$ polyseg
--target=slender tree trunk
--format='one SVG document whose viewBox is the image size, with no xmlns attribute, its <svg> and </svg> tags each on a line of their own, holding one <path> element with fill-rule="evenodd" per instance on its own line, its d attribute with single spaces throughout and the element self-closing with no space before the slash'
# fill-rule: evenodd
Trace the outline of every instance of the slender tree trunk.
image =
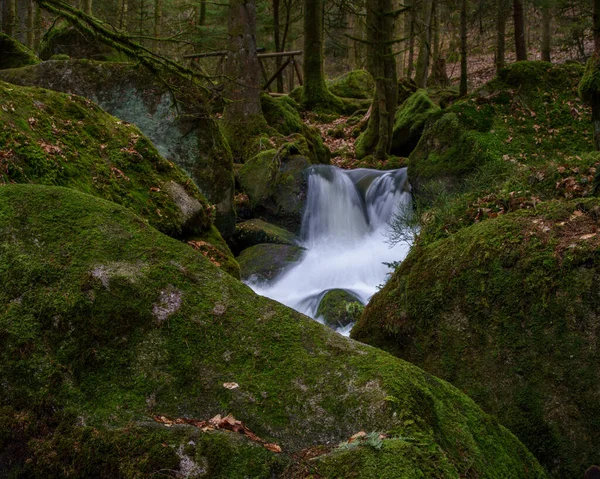
<svg viewBox="0 0 600 479">
<path fill-rule="evenodd" d="M 26 44 L 30 49 L 34 50 L 35 34 L 35 25 L 36 9 L 35 0 L 28 0 L 27 9 L 27 25 Z"/>
<path fill-rule="evenodd" d="M 408 46 L 408 62 L 406 74 L 406 78 L 412 78 L 414 67 L 414 50 L 416 33 L 417 13 L 415 4 L 413 0 L 407 0 L 407 4 L 410 8 L 407 18 L 408 25 L 407 26 L 407 31 L 409 35 Z"/>
<path fill-rule="evenodd" d="M 460 78 L 459 95 L 462 97 L 467 95 L 467 19 L 467 0 L 461 0 L 460 17 L 460 61 L 461 71 Z"/>
<path fill-rule="evenodd" d="M 91 16 L 93 13 L 93 0 L 83 0 L 83 3 L 82 8 L 84 12 L 85 13 Z"/>
<path fill-rule="evenodd" d="M 517 61 L 522 61 L 527 60 L 526 38 L 525 34 L 523 5 L 522 0 L 513 0 L 513 17 L 514 25 L 515 43 L 516 57 Z"/>
<path fill-rule="evenodd" d="M 336 108 L 336 99 L 338 103 L 340 101 L 328 91 L 325 81 L 323 62 L 324 41 L 323 38 L 323 14 L 324 0 L 304 0 L 304 62 L 303 69 L 304 75 L 303 104 L 305 108 L 310 109 L 320 108 L 327 110 L 331 110 Z"/>
<path fill-rule="evenodd" d="M 506 25 L 508 10 L 507 0 L 497 0 L 496 35 L 496 74 L 505 66 L 505 51 L 506 29 Z"/>
<path fill-rule="evenodd" d="M 205 25 L 206 21 L 206 0 L 201 0 L 200 6 L 199 25 Z"/>
<path fill-rule="evenodd" d="M 6 11 L 6 21 L 4 26 L 4 30 L 7 35 L 11 36 L 15 36 L 17 32 L 17 25 L 18 21 L 17 12 L 17 7 L 16 0 L 7 0 Z"/>
<path fill-rule="evenodd" d="M 600 0 L 594 0 L 593 9 L 593 24 L 594 52 L 592 58 L 588 62 L 586 69 L 590 68 L 589 62 L 594 62 L 594 66 L 599 70 L 598 65 L 600 62 Z M 587 92 L 589 97 L 588 102 L 591 106 L 592 112 L 592 118 L 594 130 L 594 141 L 596 150 L 600 152 L 600 91 Z M 598 74 L 598 71 L 594 72 L 590 72 L 589 75 Z M 586 76 L 588 73 L 586 70 Z"/>
<path fill-rule="evenodd" d="M 390 14 L 393 10 L 392 0 L 368 0 L 367 5 L 367 46 L 368 69 L 376 81 L 376 88 L 371 110 L 371 114 L 367 128 L 360 141 L 361 156 L 372 152 L 375 159 L 385 160 L 390 152 L 394 119 L 397 106 L 397 83 L 396 64 L 392 47 L 394 18 Z"/>
<path fill-rule="evenodd" d="M 35 10 L 34 29 L 34 48 L 38 47 L 41 40 L 42 34 L 42 11 L 40 7 L 36 1 L 34 6 Z"/>
<path fill-rule="evenodd" d="M 129 0 L 122 0 L 121 5 L 119 17 L 119 28 L 122 30 L 127 30 L 128 22 L 128 18 Z"/>
<path fill-rule="evenodd" d="M 160 41 L 158 41 L 161 35 L 162 18 L 163 12 L 162 13 L 163 7 L 163 0 L 155 0 L 154 5 L 154 20 L 153 35 L 156 40 L 155 43 L 155 48 L 158 52 L 160 45 Z"/>
<path fill-rule="evenodd" d="M 426 88 L 429 70 L 432 32 L 431 24 L 434 0 L 423 0 L 422 20 L 421 31 L 419 46 L 419 55 L 417 60 L 416 75 L 415 81 L 420 88 Z"/>
<path fill-rule="evenodd" d="M 280 0 L 273 0 L 273 25 L 274 35 L 275 51 L 278 52 L 282 51 L 281 47 L 280 28 Z M 278 93 L 284 93 L 284 85 L 283 76 L 281 73 L 277 78 L 277 82 L 276 87 Z M 275 57 L 275 66 L 277 72 L 282 67 L 282 57 Z"/>
<path fill-rule="evenodd" d="M 542 6 L 542 35 L 541 56 L 541 60 L 544 61 L 551 62 L 551 36 L 550 32 L 551 28 L 551 18 L 550 9 L 548 4 L 546 0 Z"/>
<path fill-rule="evenodd" d="M 255 0 L 230 0 L 229 5 L 228 32 L 228 53 L 225 68 L 225 76 L 227 80 L 225 96 L 229 101 L 225 107 L 223 115 L 223 123 L 226 137 L 229 142 L 235 160 L 242 163 L 258 152 L 250 151 L 249 145 L 253 137 L 267 127 L 263 116 L 260 99 L 260 67 L 258 62 L 256 42 L 256 7 Z"/>
</svg>

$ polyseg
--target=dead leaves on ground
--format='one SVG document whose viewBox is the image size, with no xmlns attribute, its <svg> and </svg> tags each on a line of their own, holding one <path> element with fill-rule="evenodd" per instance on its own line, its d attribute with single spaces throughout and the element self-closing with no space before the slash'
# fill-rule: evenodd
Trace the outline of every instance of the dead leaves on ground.
<svg viewBox="0 0 600 479">
<path fill-rule="evenodd" d="M 217 430 L 225 430 L 244 435 L 251 440 L 260 444 L 269 451 L 276 453 L 281 453 L 283 449 L 277 444 L 268 442 L 262 439 L 253 433 L 240 421 L 236 419 L 230 414 L 224 417 L 219 414 L 206 421 L 194 419 L 182 418 L 171 419 L 165 416 L 157 415 L 153 417 L 155 421 L 165 425 L 166 427 L 170 427 L 174 425 L 191 425 L 205 432 Z"/>
</svg>

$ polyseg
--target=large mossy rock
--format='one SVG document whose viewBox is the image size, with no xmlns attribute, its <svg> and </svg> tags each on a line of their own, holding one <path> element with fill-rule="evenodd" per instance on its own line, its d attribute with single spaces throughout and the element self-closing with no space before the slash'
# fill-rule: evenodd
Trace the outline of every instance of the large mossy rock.
<svg viewBox="0 0 600 479">
<path fill-rule="evenodd" d="M 312 164 L 306 149 L 306 143 L 302 137 L 298 137 L 297 141 L 289 143 L 278 149 L 272 149 L 264 151 L 245 163 L 241 169 L 236 173 L 236 178 L 241 188 L 248 196 L 251 210 L 254 217 L 261 217 L 272 223 L 296 233 L 300 231 L 303 210 L 308 186 L 306 180 L 305 172 Z"/>
<path fill-rule="evenodd" d="M 425 90 L 418 90 L 404 101 L 398 108 L 395 115 L 392 138 L 392 148 L 391 153 L 397 156 L 402 156 L 407 157 L 414 149 L 422 135 L 428 116 L 440 110 L 438 106 L 431 101 Z"/>
<path fill-rule="evenodd" d="M 34 53 L 24 45 L 4 33 L 0 32 L 0 70 L 22 67 L 25 66 L 38 64 L 40 61 Z"/>
<path fill-rule="evenodd" d="M 265 243 L 252 246 L 243 250 L 237 258 L 240 267 L 242 280 L 249 280 L 268 281 L 273 279 L 287 269 L 295 264 L 301 257 L 305 249 L 302 247 L 294 245 L 274 244 L 263 244 Z"/>
<path fill-rule="evenodd" d="M 209 99 L 207 93 L 195 83 L 172 77 L 160 78 L 141 66 L 125 63 L 114 63 L 81 60 L 77 61 L 49 61 L 33 66 L 1 72 L 0 79 L 16 84 L 28 86 L 32 85 L 68 93 L 74 93 L 92 100 L 109 113 L 125 121 L 135 124 L 154 144 L 162 156 L 187 171 L 207 198 L 216 205 L 216 225 L 225 236 L 233 232 L 235 224 L 235 214 L 233 206 L 234 180 L 231 154 L 215 120 L 211 118 L 207 108 Z M 177 96 L 175 101 L 173 95 L 175 91 Z"/>
<path fill-rule="evenodd" d="M 449 238 L 413 248 L 387 285 L 375 295 L 352 332 L 352 337 L 389 351 L 449 381 L 467 393 L 517 435 L 556 477 L 582 477 L 586 467 L 597 461 L 600 444 L 600 396 L 597 391 L 600 380 L 600 358 L 598 341 L 600 309 L 600 199 L 545 202 L 532 209 L 500 216 L 463 229 Z"/>
<path fill-rule="evenodd" d="M 517 439 L 456 388 L 384 352 L 341 337 L 316 322 L 276 302 L 260 297 L 186 246 L 156 231 L 129 210 L 110 202 L 64 188 L 33 185 L 0 186 L 0 414 L 3 426 L 0 435 L 0 457 L 4 471 L 14 478 L 37 477 L 150 477 L 160 470 L 179 475 L 202 474 L 216 478 L 273 477 L 309 447 L 313 457 L 316 445 L 335 445 L 361 430 L 390 433 L 376 453 L 367 443 L 349 451 L 334 452 L 314 463 L 313 473 L 323 477 L 340 477 L 336 463 L 365 478 L 377 468 L 379 477 L 490 477 L 541 478 L 545 476 L 537 462 Z M 165 427 L 160 422 L 180 418 L 203 420 L 229 412 L 263 440 L 279 444 L 284 453 L 274 453 L 232 432 L 206 432 L 188 425 Z"/>
<path fill-rule="evenodd" d="M 359 299 L 352 293 L 348 291 L 340 289 L 334 289 L 326 292 L 320 301 L 317 310 L 316 316 L 321 318 L 327 326 L 334 329 L 347 327 L 351 324 L 356 322 L 363 310 L 363 306 Z"/>
<path fill-rule="evenodd" d="M 66 23 L 61 23 L 48 30 L 42 39 L 39 48 L 39 55 L 42 60 L 48 60 L 55 56 L 61 55 L 65 55 L 73 59 L 88 59 L 102 61 L 115 61 L 123 58 L 117 51 L 88 32 L 83 32 Z"/>
<path fill-rule="evenodd" d="M 364 70 L 355 70 L 347 73 L 328 82 L 328 88 L 336 96 L 345 98 L 366 99 L 372 99 L 375 87 L 375 82 L 371 74 Z"/>
<path fill-rule="evenodd" d="M 292 246 L 296 246 L 299 242 L 299 238 L 291 232 L 285 229 L 259 219 L 251 219 L 238 224 L 235 232 L 229 240 L 232 246 L 233 251 L 237 254 L 246 249 L 256 245 L 266 243 Z"/>
<path fill-rule="evenodd" d="M 314 127 L 310 127 L 305 124 L 299 114 L 300 106 L 291 98 L 286 96 L 277 98 L 264 94 L 261 97 L 261 105 L 264 116 L 269 126 L 282 135 L 287 137 L 293 134 L 293 138 L 300 134 L 306 142 L 306 151 L 312 163 L 329 163 L 330 159 L 330 151 L 324 144 L 320 134 L 319 130 Z"/>
</svg>

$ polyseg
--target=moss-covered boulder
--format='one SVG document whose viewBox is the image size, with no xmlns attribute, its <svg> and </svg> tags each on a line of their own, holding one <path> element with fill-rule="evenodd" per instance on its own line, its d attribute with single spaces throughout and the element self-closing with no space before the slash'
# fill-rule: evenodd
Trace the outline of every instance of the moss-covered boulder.
<svg viewBox="0 0 600 479">
<path fill-rule="evenodd" d="M 364 70 L 355 70 L 347 73 L 328 82 L 328 87 L 331 92 L 338 97 L 362 99 L 372 99 L 375 86 L 375 82 L 371 74 Z"/>
<path fill-rule="evenodd" d="M 438 106 L 431 101 L 425 90 L 418 90 L 399 106 L 395 114 L 392 139 L 392 148 L 391 153 L 395 155 L 407 157 L 412 152 L 419 141 L 425 127 L 426 121 L 430 115 L 440 110 Z"/>
<path fill-rule="evenodd" d="M 71 61 L 47 61 L 37 65 L 19 69 L 1 71 L 0 79 L 16 84 L 38 86 L 68 93 L 74 93 L 92 100 L 109 113 L 124 121 L 135 124 L 154 144 L 162 156 L 187 171 L 200 189 L 216 207 L 216 225 L 225 236 L 232 234 L 235 224 L 235 214 L 233 206 L 234 180 L 231 154 L 215 120 L 211 118 L 207 108 L 209 97 L 206 91 L 194 82 L 188 82 L 168 75 L 160 77 L 140 66 L 126 63 L 115 63 L 75 60 Z"/>
<path fill-rule="evenodd" d="M 264 151 L 245 163 L 237 173 L 236 178 L 241 188 L 248 196 L 252 212 L 255 217 L 263 217 L 268 221 L 297 233 L 300 229 L 303 209 L 307 191 L 306 177 L 304 171 L 312 165 L 306 153 L 306 142 L 303 137 L 298 136 L 295 142 L 285 144 L 278 149 L 272 149 Z"/>
<path fill-rule="evenodd" d="M 244 249 L 236 259 L 240 266 L 242 280 L 247 280 L 251 279 L 261 281 L 265 281 L 273 279 L 298 261 L 301 257 L 305 249 L 299 246 L 286 244 L 257 244 L 248 248 Z"/>
<path fill-rule="evenodd" d="M 329 163 L 331 154 L 328 148 L 324 145 L 323 140 L 318 129 L 309 126 L 305 124 L 300 116 L 299 111 L 300 107 L 293 99 L 287 96 L 275 98 L 263 93 L 261 96 L 261 105 L 264 116 L 269 126 L 285 137 L 301 135 L 306 142 L 306 152 L 309 156 L 312 163 Z"/>
<path fill-rule="evenodd" d="M 327 326 L 334 329 L 346 327 L 358 320 L 363 310 L 363 306 L 359 299 L 352 293 L 348 291 L 340 289 L 334 289 L 326 292 L 320 301 L 317 310 L 316 316 L 322 319 Z"/>
<path fill-rule="evenodd" d="M 398 104 L 401 105 L 405 101 L 418 90 L 418 87 L 413 79 L 407 78 L 406 77 L 398 79 Z"/>
<path fill-rule="evenodd" d="M 0 70 L 15 68 L 36 64 L 40 62 L 36 55 L 28 48 L 13 38 L 0 31 Z"/>
<path fill-rule="evenodd" d="M 238 254 L 244 250 L 253 246 L 264 243 L 285 245 L 294 246 L 299 243 L 298 237 L 291 232 L 285 229 L 266 222 L 259 219 L 251 219 L 238 224 L 235 232 L 230 239 L 233 251 Z"/>
<path fill-rule="evenodd" d="M 596 393 L 600 378 L 600 358 L 597 341 L 600 312 L 600 235 L 600 199 L 549 201 L 532 208 L 490 219 L 463 229 L 449 238 L 414 248 L 384 288 L 376 294 L 352 332 L 352 337 L 387 350 L 451 382 L 473 398 L 519 437 L 555 477 L 582 477 L 586 467 L 595 462 L 600 444 L 600 396 Z"/>
<path fill-rule="evenodd" d="M 97 37 L 88 32 L 83 32 L 65 22 L 61 22 L 48 30 L 41 40 L 39 48 L 39 55 L 42 60 L 48 60 L 54 58 L 58 55 L 65 55 L 73 59 L 88 59 L 102 61 L 108 61 L 127 60 L 114 49 L 105 43 L 100 41 Z"/>
<path fill-rule="evenodd" d="M 378 350 L 347 339 L 274 301 L 258 296 L 185 245 L 157 232 L 129 210 L 110 202 L 64 188 L 33 185 L 0 186 L 0 418 L 0 456 L 4 470 L 12 477 L 150 477 L 158 471 L 175 476 L 207 474 L 211 477 L 274 477 L 284 466 L 319 451 L 315 446 L 337 444 L 359 431 L 380 431 L 393 439 L 382 439 L 380 455 L 361 442 L 353 453 L 332 453 L 325 461 L 360 461 L 358 471 L 368 471 L 379 465 L 380 477 L 545 477 L 541 467 L 519 441 L 459 390 L 411 365 Z M 239 432 L 201 430 L 199 421 L 229 413 L 242 422 L 213 420 Z M 323 477 L 340 477 L 333 467 L 311 460 L 311 470 Z M 277 443 L 284 452 L 250 439 L 247 429 L 267 443 Z"/>
</svg>

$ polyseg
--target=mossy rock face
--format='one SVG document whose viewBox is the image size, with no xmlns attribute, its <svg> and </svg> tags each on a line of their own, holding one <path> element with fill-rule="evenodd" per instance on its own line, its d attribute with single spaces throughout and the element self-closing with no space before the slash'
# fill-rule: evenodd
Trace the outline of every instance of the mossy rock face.
<svg viewBox="0 0 600 479">
<path fill-rule="evenodd" d="M 107 114 L 91 101 L 81 97 L 35 88 L 20 87 L 0 82 L 0 121 L 3 127 L 0 131 L 0 142 L 5 166 L 0 173 L 0 184 L 14 183 L 36 183 L 69 187 L 127 206 L 165 234 L 180 238 L 201 233 L 211 228 L 211 207 L 187 175 L 171 163 L 161 157 L 150 141 L 133 125 L 126 124 Z"/>
<path fill-rule="evenodd" d="M 24 45 L 11 37 L 1 32 L 0 33 L 0 70 L 22 67 L 25 66 L 38 64 L 40 61 L 34 53 Z"/>
<path fill-rule="evenodd" d="M 414 248 L 384 288 L 374 296 L 352 333 L 352 337 L 387 350 L 449 381 L 467 393 L 517 435 L 556 477 L 582 477 L 586 467 L 595 462 L 600 444 L 600 397 L 596 392 L 600 379 L 600 358 L 597 341 L 600 312 L 600 257 L 599 253 L 600 199 L 583 199 L 571 201 L 550 201 L 537 205 L 537 210 L 524 210 L 484 221 L 461 230 L 448 238 Z"/>
<path fill-rule="evenodd" d="M 56 477 L 69 467 L 69 477 L 143 477 L 156 470 L 182 471 L 191 458 L 202 469 L 214 468 L 211 477 L 272 477 L 292 455 L 314 445 L 339 443 L 359 431 L 384 431 L 395 437 L 412 438 L 421 451 L 437 451 L 406 468 L 416 450 L 394 448 L 396 459 L 369 458 L 384 467 L 387 477 L 423 477 L 425 471 L 435 477 L 545 477 L 538 463 L 517 439 L 456 388 L 389 354 L 341 337 L 316 322 L 276 302 L 258 296 L 185 245 L 156 231 L 129 210 L 110 202 L 64 188 L 35 185 L 0 186 L 0 369 L 1 458 L 11 457 L 7 467 L 11 477 Z M 236 447 L 233 433 L 205 434 L 189 426 L 163 427 L 153 417 L 208 419 L 229 412 L 259 437 L 282 446 L 283 454 L 275 454 L 242 438 Z M 318 463 L 314 472 L 322 477 L 339 477 L 331 468 L 320 475 Z"/>
<path fill-rule="evenodd" d="M 143 67 L 125 63 L 112 63 L 81 60 L 67 61 L 49 61 L 30 67 L 1 71 L 0 79 L 19 85 L 42 87 L 83 96 L 95 102 L 104 110 L 122 120 L 135 124 L 154 144 L 162 156 L 187 171 L 200 189 L 216 207 L 215 224 L 226 237 L 233 232 L 235 224 L 235 214 L 233 206 L 234 181 L 233 174 L 233 163 L 229 149 L 215 121 L 211 118 L 207 108 L 209 98 L 204 89 L 194 83 L 171 77 L 160 79 Z M 177 109 L 173 99 L 172 91 L 177 92 Z M 164 83 L 170 84 L 170 90 Z"/>
<path fill-rule="evenodd" d="M 236 176 L 238 182 L 244 192 L 248 195 L 254 217 L 263 217 L 268 221 L 297 233 L 300 229 L 304 204 L 307 192 L 306 178 L 304 173 L 312 164 L 307 156 L 303 155 L 306 151 L 306 142 L 302 136 L 296 141 L 285 145 L 278 149 L 266 150 L 245 163 Z"/>
<path fill-rule="evenodd" d="M 392 141 L 392 154 L 406 157 L 413 151 L 419 140 L 423 132 L 427 120 L 430 115 L 440 110 L 438 106 L 434 104 L 428 96 L 425 90 L 418 90 L 399 106 L 395 114 Z"/>
<path fill-rule="evenodd" d="M 579 92 L 580 96 L 586 103 L 591 104 L 599 98 L 600 98 L 600 58 L 596 55 L 592 55 L 587 62 L 584 74 L 579 85 Z"/>
<path fill-rule="evenodd" d="M 328 82 L 328 88 L 333 94 L 339 97 L 361 99 L 372 99 L 375 86 L 375 82 L 371 74 L 364 70 L 355 70 L 347 73 Z"/>
<path fill-rule="evenodd" d="M 66 23 L 62 23 L 50 29 L 44 36 L 41 41 L 39 49 L 39 55 L 42 60 L 48 60 L 57 55 L 66 55 L 73 59 L 88 59 L 102 61 L 118 60 L 120 56 L 118 52 L 89 33 L 80 31 Z"/>
<path fill-rule="evenodd" d="M 325 324 L 331 328 L 335 329 L 345 327 L 357 321 L 361 314 L 363 309 L 363 305 L 357 297 L 349 291 L 338 289 L 334 289 L 326 292 L 321 300 L 317 309 L 317 317 L 322 318 Z"/>
<path fill-rule="evenodd" d="M 243 250 L 237 258 L 236 258 L 240 266 L 242 280 L 247 280 L 251 279 L 261 281 L 271 280 L 296 263 L 301 257 L 305 249 L 299 246 L 284 244 L 257 244 Z"/>
<path fill-rule="evenodd" d="M 324 163 L 328 164 L 330 159 L 330 151 L 324 144 L 319 131 L 314 127 L 310 127 L 303 122 L 299 112 L 300 107 L 293 99 L 287 96 L 275 98 L 263 93 L 261 96 L 261 105 L 264 116 L 269 126 L 284 136 L 299 134 L 303 137 L 307 144 L 307 149 L 306 154 L 309 156 L 312 163 Z"/>
<path fill-rule="evenodd" d="M 238 224 L 235 232 L 230 239 L 233 251 L 237 254 L 250 247 L 263 243 L 276 244 L 294 246 L 299 243 L 298 237 L 291 232 L 285 229 L 266 222 L 259 219 L 252 219 Z"/>
</svg>

